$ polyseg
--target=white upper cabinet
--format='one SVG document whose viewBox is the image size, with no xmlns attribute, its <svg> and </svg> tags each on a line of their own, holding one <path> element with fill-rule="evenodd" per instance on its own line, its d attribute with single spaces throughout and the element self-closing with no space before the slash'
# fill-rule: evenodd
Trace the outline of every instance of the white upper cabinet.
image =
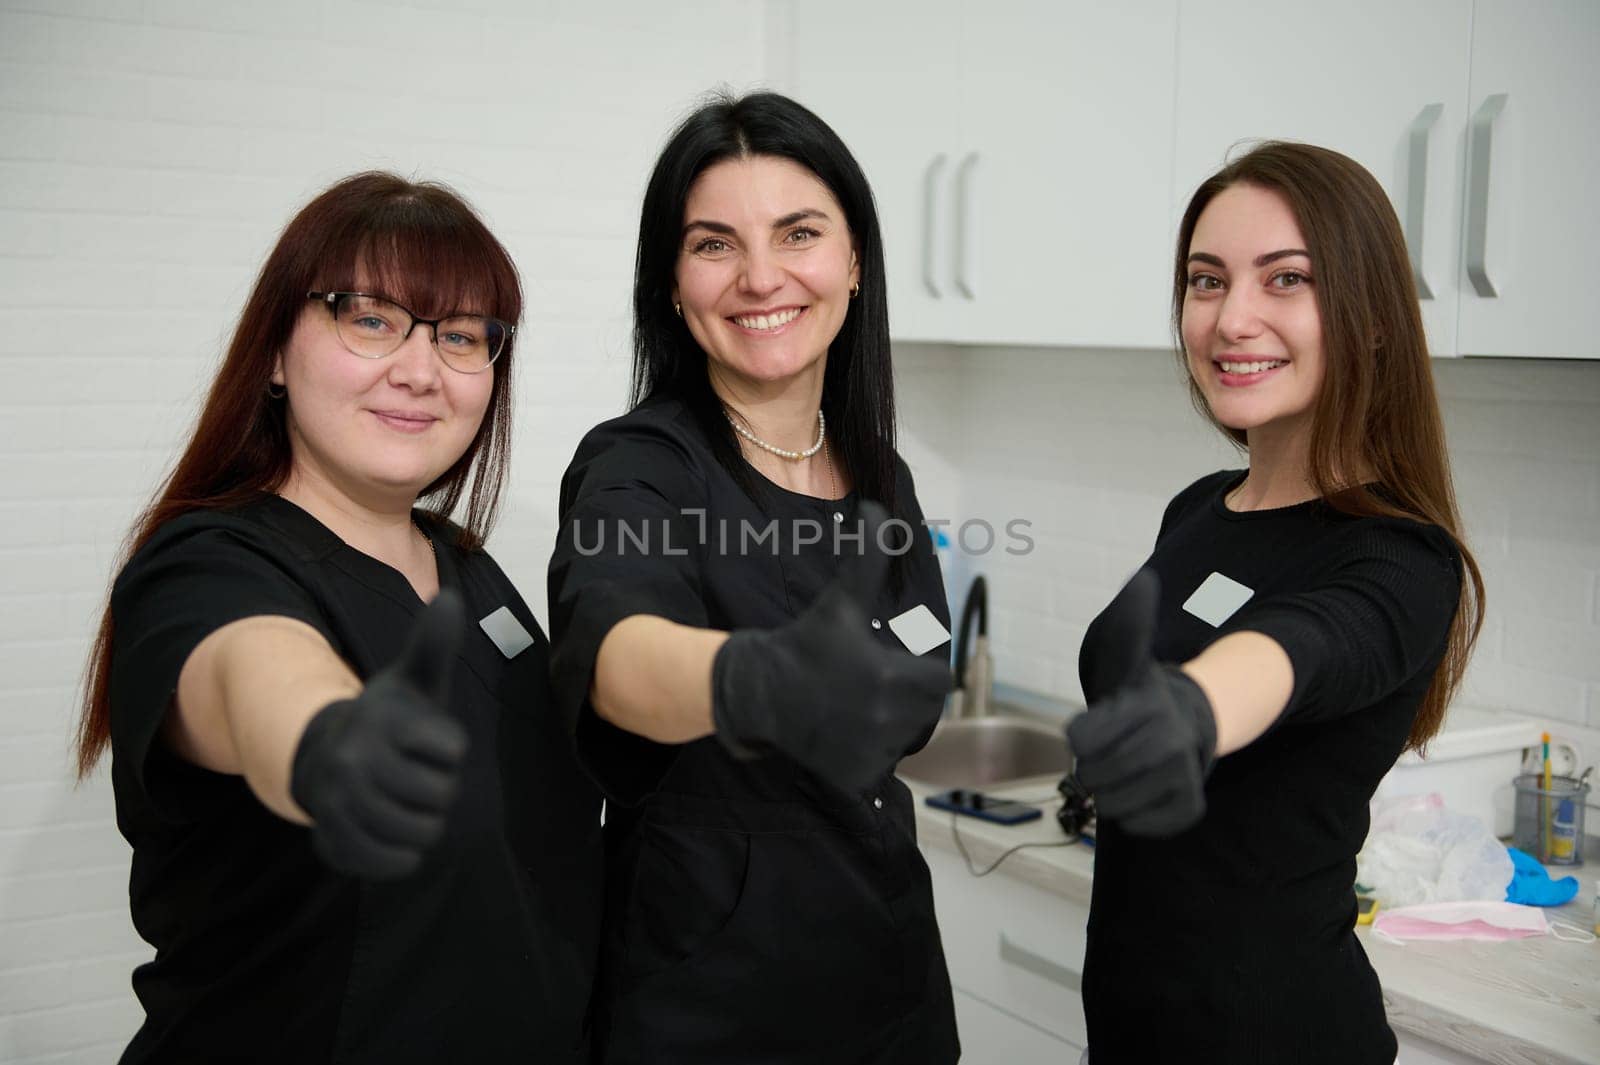
<svg viewBox="0 0 1600 1065">
<path fill-rule="evenodd" d="M 840 135 L 860 163 L 873 189 L 885 245 L 891 328 L 895 339 L 950 340 L 956 333 L 959 310 L 950 276 L 951 244 L 949 189 L 961 147 L 958 130 L 961 105 L 960 5 L 949 0 L 932 0 L 915 4 L 812 0 L 791 6 L 785 29 L 789 75 L 779 87 L 816 113 Z"/>
<path fill-rule="evenodd" d="M 1461 271 L 1459 349 L 1466 355 L 1600 358 L 1600 304 L 1588 284 L 1588 256 L 1600 242 L 1600 200 L 1594 185 L 1600 170 L 1600 4 L 1592 0 L 1476 0 L 1471 55 L 1467 191 Z"/>
<path fill-rule="evenodd" d="M 1177 0 L 1148 0 L 1127 4 L 1052 2 L 968 4 L 962 32 L 964 63 L 961 157 L 957 164 L 953 211 L 958 243 L 955 265 L 957 295 L 970 304 L 963 339 L 1015 344 L 1108 347 L 1171 347 L 1169 313 L 1171 234 L 1162 207 L 1170 194 L 1172 163 L 1171 117 Z"/>
<path fill-rule="evenodd" d="M 1282 139 L 1314 143 L 1346 154 L 1367 168 L 1384 187 L 1405 228 L 1432 352 L 1443 355 L 1455 353 L 1463 152 L 1472 0 L 1347 0 L 1339 4 L 1271 8 L 1252 0 L 1210 0 L 1181 6 L 1176 123 L 1176 181 L 1169 225 L 1174 233 L 1192 191 L 1247 140 Z"/>
<path fill-rule="evenodd" d="M 1587 294 L 1580 256 L 1600 242 L 1600 198 L 1591 189 L 1600 159 L 1600 0 L 1350 0 L 1336 5 L 1267 7 L 1254 0 L 1147 0 L 1126 4 L 1038 0 L 769 1 L 778 86 L 812 107 L 846 139 L 872 181 L 885 234 L 892 334 L 898 339 L 982 344 L 1170 348 L 1170 273 L 1176 225 L 1191 191 L 1245 142 L 1274 137 L 1325 145 L 1357 159 L 1382 183 L 1403 225 L 1433 354 L 1600 358 L 1600 303 Z"/>
<path fill-rule="evenodd" d="M 794 5 L 786 26 L 788 74 L 782 86 L 836 129 L 856 153 L 874 187 L 886 239 L 893 335 L 899 339 L 992 343 L 1150 347 L 1170 344 L 1166 307 L 1168 244 L 1166 205 L 1170 197 L 1172 62 L 1177 0 L 1113 6 L 1074 0 L 1011 0 L 985 5 L 932 2 L 838 3 L 820 0 Z"/>
</svg>

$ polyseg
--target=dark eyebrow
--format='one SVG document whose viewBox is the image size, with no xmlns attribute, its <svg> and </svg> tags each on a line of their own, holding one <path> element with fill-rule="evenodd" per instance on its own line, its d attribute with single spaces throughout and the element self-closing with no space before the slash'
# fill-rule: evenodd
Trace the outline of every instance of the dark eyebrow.
<svg viewBox="0 0 1600 1065">
<path fill-rule="evenodd" d="M 1287 257 L 1300 256 L 1310 259 L 1309 252 L 1303 249 L 1292 248 L 1290 249 L 1283 249 L 1261 255 L 1254 260 L 1254 266 L 1261 267 Z"/>
<path fill-rule="evenodd" d="M 1303 249 L 1282 249 L 1258 256 L 1253 262 L 1254 266 L 1258 268 L 1287 257 L 1300 256 L 1310 259 L 1309 252 Z M 1208 253 L 1196 252 L 1187 257 L 1189 262 L 1199 262 L 1225 269 L 1227 265 L 1218 257 Z"/>
<path fill-rule="evenodd" d="M 808 208 L 793 212 L 778 219 L 773 224 L 773 230 L 787 227 L 805 219 L 812 218 L 829 221 L 829 216 L 819 209 Z"/>
<path fill-rule="evenodd" d="M 734 227 L 723 223 L 706 220 L 694 220 L 685 225 L 683 230 L 684 236 L 696 228 L 702 228 L 721 235 L 730 236 L 735 235 Z"/>
<path fill-rule="evenodd" d="M 813 218 L 825 221 L 831 220 L 827 214 L 819 209 L 805 208 L 783 216 L 774 221 L 772 228 L 775 230 L 784 228 L 806 219 Z M 730 236 L 736 235 L 734 227 L 724 223 L 701 219 L 697 219 L 686 224 L 683 231 L 685 235 L 694 228 L 702 228 L 719 235 Z"/>
</svg>

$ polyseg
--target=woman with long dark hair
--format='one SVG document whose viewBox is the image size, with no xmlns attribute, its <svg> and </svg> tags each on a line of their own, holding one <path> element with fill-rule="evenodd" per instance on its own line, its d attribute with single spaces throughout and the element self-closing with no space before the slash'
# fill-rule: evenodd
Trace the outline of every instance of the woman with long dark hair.
<svg viewBox="0 0 1600 1065">
<path fill-rule="evenodd" d="M 119 826 L 134 849 L 129 896 L 135 927 L 157 952 L 132 978 L 147 1015 L 123 1062 L 575 1062 L 587 1059 L 585 1017 L 599 933 L 599 796 L 578 767 L 549 703 L 547 644 L 524 602 L 482 546 L 495 514 L 508 454 L 515 324 L 521 312 L 520 282 L 505 250 L 468 206 L 445 187 L 371 172 L 337 182 L 294 216 L 264 264 L 184 454 L 134 529 L 92 652 L 78 751 L 85 774 L 109 746 Z M 464 525 L 446 517 L 464 501 Z"/>
<path fill-rule="evenodd" d="M 907 789 L 892 776 L 895 763 L 931 733 L 948 687 L 948 617 L 937 563 L 907 468 L 896 453 L 882 248 L 870 187 L 846 147 L 818 117 L 782 95 L 714 98 L 677 127 L 653 169 L 642 208 L 634 300 L 635 373 L 632 411 L 589 432 L 562 481 L 560 534 L 550 570 L 554 685 L 583 762 L 608 794 L 606 926 L 595 1018 L 603 1062 L 948 1063 L 957 1059 L 952 999 Z"/>
<path fill-rule="evenodd" d="M 1377 978 L 1355 936 L 1354 874 L 1375 787 L 1403 750 L 1421 748 L 1437 731 L 1464 670 L 1484 612 L 1483 581 L 1461 534 L 1421 316 L 1400 226 L 1380 185 L 1352 159 L 1311 145 L 1266 142 L 1227 165 L 1194 193 L 1179 229 L 1173 295 L 1174 319 L 1198 409 L 1248 453 L 1249 466 L 1199 479 L 1169 503 L 1150 560 L 1086 633 L 1080 664 L 1088 709 L 1068 727 L 1080 782 L 1096 793 L 1100 823 L 1083 990 L 1092 1065 L 1178 1061 L 1389 1065 L 1397 1053 Z"/>
</svg>

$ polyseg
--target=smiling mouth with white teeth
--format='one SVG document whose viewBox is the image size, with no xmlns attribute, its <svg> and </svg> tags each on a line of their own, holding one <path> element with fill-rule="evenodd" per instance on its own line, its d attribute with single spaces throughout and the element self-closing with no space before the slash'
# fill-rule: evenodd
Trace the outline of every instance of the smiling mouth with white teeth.
<svg viewBox="0 0 1600 1065">
<path fill-rule="evenodd" d="M 1219 361 L 1217 363 L 1222 372 L 1233 374 L 1249 374 L 1263 372 L 1281 367 L 1288 364 L 1288 360 L 1234 361 Z"/>
<path fill-rule="evenodd" d="M 745 316 L 732 316 L 731 321 L 743 328 L 755 331 L 770 331 L 790 323 L 802 314 L 805 308 L 796 307 L 781 310 L 770 314 Z"/>
</svg>

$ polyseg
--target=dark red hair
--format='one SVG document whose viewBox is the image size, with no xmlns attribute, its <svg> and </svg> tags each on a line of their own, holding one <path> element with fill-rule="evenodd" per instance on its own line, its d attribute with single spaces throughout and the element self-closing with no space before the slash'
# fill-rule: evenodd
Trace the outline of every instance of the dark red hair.
<svg viewBox="0 0 1600 1065">
<path fill-rule="evenodd" d="M 266 261 L 241 314 L 190 441 L 153 500 L 136 521 L 124 545 L 118 568 L 135 554 L 162 524 L 195 509 L 228 507 L 280 488 L 291 470 L 285 400 L 269 398 L 267 387 L 278 354 L 284 349 L 312 291 L 368 291 L 387 296 L 428 318 L 463 309 L 517 323 L 523 306 L 519 279 L 508 253 L 467 204 L 447 186 L 368 171 L 342 180 L 318 195 L 289 222 Z M 459 544 L 469 549 L 481 546 L 496 517 L 510 447 L 513 347 L 511 340 L 494 365 L 491 399 L 476 436 L 459 460 L 421 493 L 431 511 L 448 516 L 465 497 Z M 109 676 L 114 624 L 107 602 L 89 660 L 76 747 L 80 776 L 90 772 L 110 740 Z"/>
</svg>

